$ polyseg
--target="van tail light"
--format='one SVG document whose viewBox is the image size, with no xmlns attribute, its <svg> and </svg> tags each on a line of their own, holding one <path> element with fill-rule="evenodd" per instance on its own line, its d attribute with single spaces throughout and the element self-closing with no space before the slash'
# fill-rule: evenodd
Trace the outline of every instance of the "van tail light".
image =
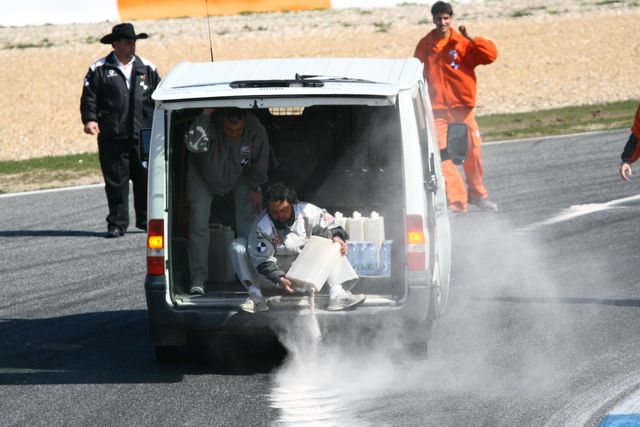
<svg viewBox="0 0 640 427">
<path fill-rule="evenodd" d="M 148 221 L 147 228 L 148 228 L 147 243 L 147 273 L 150 275 L 165 275 L 164 256 L 164 220 L 160 219 L 153 219 Z"/>
<path fill-rule="evenodd" d="M 425 235 L 423 217 L 420 215 L 407 215 L 406 219 L 407 259 L 407 267 L 409 271 L 419 271 L 427 269 L 427 236 Z"/>
</svg>

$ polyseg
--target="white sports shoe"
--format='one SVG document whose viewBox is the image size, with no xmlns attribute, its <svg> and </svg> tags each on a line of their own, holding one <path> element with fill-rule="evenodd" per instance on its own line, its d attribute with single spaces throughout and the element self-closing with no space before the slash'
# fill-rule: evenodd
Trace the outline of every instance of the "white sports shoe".
<svg viewBox="0 0 640 427">
<path fill-rule="evenodd" d="M 355 307 L 362 304 L 366 299 L 365 294 L 358 294 L 354 295 L 348 291 L 343 291 L 339 296 L 335 298 L 331 298 L 328 305 L 326 309 L 329 311 L 340 311 Z"/>
<path fill-rule="evenodd" d="M 260 312 L 268 311 L 269 307 L 266 300 L 263 296 L 255 294 L 250 294 L 246 301 L 240 304 L 239 308 L 245 312 L 254 314 Z"/>
<path fill-rule="evenodd" d="M 191 284 L 189 292 L 189 294 L 194 295 L 205 295 L 205 282 L 200 280 L 194 280 Z"/>
</svg>

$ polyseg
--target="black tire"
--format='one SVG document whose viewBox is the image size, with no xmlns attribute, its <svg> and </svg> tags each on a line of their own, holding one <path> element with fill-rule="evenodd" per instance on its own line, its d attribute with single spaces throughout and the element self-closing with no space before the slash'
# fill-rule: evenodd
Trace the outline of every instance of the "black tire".
<svg viewBox="0 0 640 427">
<path fill-rule="evenodd" d="M 181 357 L 181 346 L 155 346 L 155 359 L 157 363 L 171 363 L 180 361 Z"/>
</svg>

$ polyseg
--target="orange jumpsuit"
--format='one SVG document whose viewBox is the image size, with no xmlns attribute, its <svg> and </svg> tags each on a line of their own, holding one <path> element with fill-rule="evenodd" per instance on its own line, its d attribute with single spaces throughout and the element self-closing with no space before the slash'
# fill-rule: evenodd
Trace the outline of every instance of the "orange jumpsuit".
<svg viewBox="0 0 640 427">
<path fill-rule="evenodd" d="M 637 160 L 640 156 L 640 142 L 639 144 L 640 136 L 640 105 L 639 105 L 636 112 L 634 122 L 631 129 L 631 133 L 622 153 L 621 158 L 622 161 L 631 164 Z"/>
<path fill-rule="evenodd" d="M 466 187 L 458 170 L 451 160 L 443 160 L 442 166 L 449 206 L 453 210 L 466 211 L 469 198 L 482 199 L 489 197 L 483 182 L 483 174 L 481 158 L 481 140 L 474 112 L 476 104 L 476 82 L 475 67 L 482 64 L 490 64 L 497 58 L 498 54 L 495 44 L 487 39 L 476 37 L 474 41 L 468 40 L 452 27 L 448 40 L 438 39 L 434 29 L 418 42 L 414 55 L 424 63 L 424 76 L 429 86 L 429 94 L 433 109 L 440 149 L 446 149 L 447 127 L 449 123 L 462 122 L 468 126 L 470 138 L 467 158 L 463 166 L 467 183 Z"/>
</svg>

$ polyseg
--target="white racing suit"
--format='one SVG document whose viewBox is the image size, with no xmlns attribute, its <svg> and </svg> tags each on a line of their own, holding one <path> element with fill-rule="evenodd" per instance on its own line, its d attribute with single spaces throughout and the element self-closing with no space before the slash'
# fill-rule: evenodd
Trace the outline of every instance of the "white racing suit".
<svg viewBox="0 0 640 427">
<path fill-rule="evenodd" d="M 253 223 L 248 240 L 241 238 L 235 239 L 230 248 L 232 264 L 239 279 L 246 285 L 250 283 L 262 288 L 276 288 L 280 278 L 285 276 L 294 261 L 300 253 L 309 238 L 313 235 L 331 239 L 334 236 L 339 236 L 346 241 L 348 236 L 344 229 L 337 224 L 333 216 L 326 211 L 310 203 L 299 202 L 293 205 L 293 216 L 287 224 L 281 224 L 281 229 L 276 226 L 266 211 Z M 358 277 L 349 262 L 346 256 L 342 256 L 337 268 L 330 275 L 327 282 L 331 288 L 337 287 L 343 289 L 340 285 L 345 284 L 348 289 L 357 283 Z"/>
</svg>

